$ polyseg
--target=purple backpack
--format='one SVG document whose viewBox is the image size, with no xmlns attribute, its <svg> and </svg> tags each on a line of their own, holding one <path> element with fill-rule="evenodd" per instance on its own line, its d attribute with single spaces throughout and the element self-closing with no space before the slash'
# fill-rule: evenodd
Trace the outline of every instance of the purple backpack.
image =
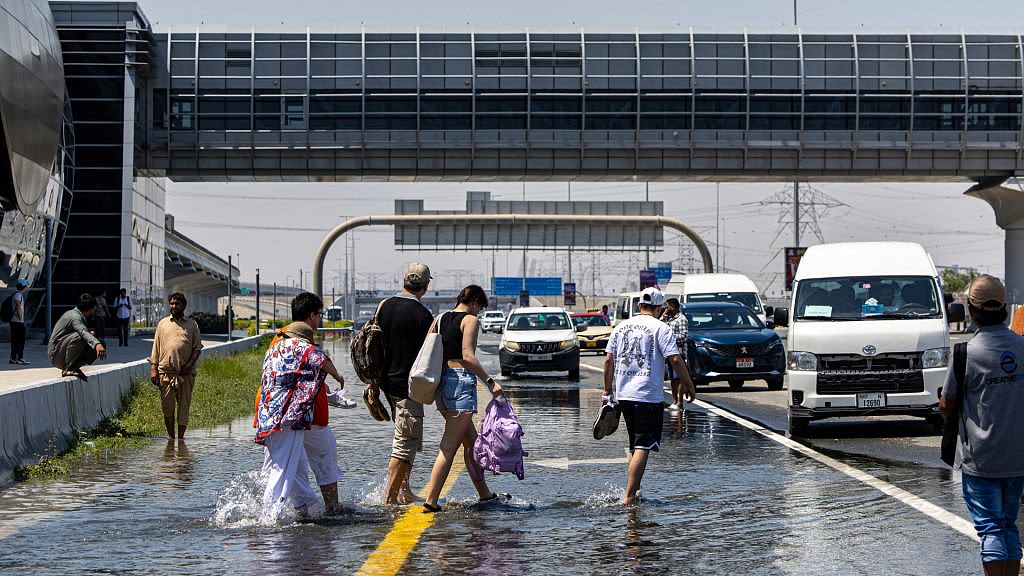
<svg viewBox="0 0 1024 576">
<path fill-rule="evenodd" d="M 473 446 L 473 456 L 482 469 L 469 471 L 479 480 L 483 478 L 483 471 L 489 470 L 496 474 L 503 472 L 514 472 L 519 480 L 523 479 L 525 474 L 523 458 L 529 454 L 522 449 L 521 438 L 524 432 L 510 403 L 505 400 L 494 399 L 487 405 L 479 434 Z"/>
</svg>

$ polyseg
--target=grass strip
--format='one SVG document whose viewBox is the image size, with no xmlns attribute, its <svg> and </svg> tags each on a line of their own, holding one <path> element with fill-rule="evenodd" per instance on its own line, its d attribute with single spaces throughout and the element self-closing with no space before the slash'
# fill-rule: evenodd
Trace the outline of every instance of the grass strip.
<svg viewBox="0 0 1024 576">
<path fill-rule="evenodd" d="M 51 441 L 46 454 L 41 457 L 38 463 L 17 469 L 15 476 L 18 480 L 54 478 L 67 475 L 87 458 L 115 451 L 142 446 L 151 441 L 153 436 L 166 436 L 158 388 L 146 380 L 134 382 L 123 401 L 121 410 L 114 416 L 103 420 L 94 428 L 88 431 L 78 430 L 65 451 L 58 451 L 56 435 Z M 190 429 L 205 428 L 225 424 L 252 411 L 266 347 L 265 343 L 229 356 L 201 359 L 193 392 L 189 424 Z"/>
</svg>

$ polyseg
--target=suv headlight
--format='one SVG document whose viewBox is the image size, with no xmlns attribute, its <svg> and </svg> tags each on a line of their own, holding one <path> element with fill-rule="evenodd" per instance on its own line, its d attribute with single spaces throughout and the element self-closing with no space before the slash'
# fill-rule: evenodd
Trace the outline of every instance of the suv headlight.
<svg viewBox="0 0 1024 576">
<path fill-rule="evenodd" d="M 559 346 L 561 350 L 567 350 L 576 347 L 577 343 L 576 339 L 570 339 L 572 340 L 567 340 L 559 342 Z"/>
<path fill-rule="evenodd" d="M 950 349 L 946 347 L 925 350 L 922 354 L 922 368 L 938 368 L 948 366 L 949 362 Z"/>
<path fill-rule="evenodd" d="M 520 350 L 520 344 L 517 342 L 509 341 L 505 341 L 504 346 L 508 351 L 516 352 Z"/>
<path fill-rule="evenodd" d="M 794 371 L 817 371 L 817 358 L 813 353 L 805 352 L 788 352 L 787 357 L 787 361 L 788 369 Z"/>
</svg>

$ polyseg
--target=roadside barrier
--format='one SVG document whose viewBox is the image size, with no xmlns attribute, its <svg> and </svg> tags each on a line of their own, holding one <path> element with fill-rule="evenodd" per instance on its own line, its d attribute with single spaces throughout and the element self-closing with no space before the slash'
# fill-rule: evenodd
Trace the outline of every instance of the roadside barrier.
<svg viewBox="0 0 1024 576">
<path fill-rule="evenodd" d="M 28 384 L 0 393 L 0 484 L 12 480 L 15 468 L 36 462 L 44 455 L 65 450 L 76 431 L 91 429 L 105 418 L 115 415 L 121 408 L 124 396 L 130 389 L 134 381 L 148 379 L 150 366 L 149 361 L 144 359 L 90 373 L 88 382 L 69 377 Z M 257 345 L 261 337 L 255 336 L 227 343 L 211 345 L 203 350 L 203 358 L 227 355 Z"/>
</svg>

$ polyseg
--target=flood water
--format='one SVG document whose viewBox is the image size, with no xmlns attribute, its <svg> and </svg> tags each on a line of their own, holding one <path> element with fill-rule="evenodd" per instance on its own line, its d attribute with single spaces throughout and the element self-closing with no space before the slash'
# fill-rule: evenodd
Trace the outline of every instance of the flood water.
<svg viewBox="0 0 1024 576">
<path fill-rule="evenodd" d="M 879 492 L 738 425 L 698 409 L 666 418 L 661 452 L 652 455 L 643 484 L 644 503 L 627 510 L 620 505 L 625 482 L 625 430 L 598 442 L 591 437 L 591 424 L 601 402 L 599 377 L 586 372 L 579 384 L 552 377 L 502 381 L 526 431 L 527 475 L 523 482 L 510 475 L 487 477 L 494 491 L 512 493 L 512 502 L 480 509 L 468 478 L 463 474 L 402 568 L 404 573 L 542 574 L 589 573 L 616 574 L 963 574 L 979 572 L 977 543 Z M 19 483 L 0 490 L 0 574 L 347 574 L 355 572 L 389 532 L 402 510 L 380 506 L 391 437 L 391 423 L 375 422 L 361 406 L 351 410 L 332 409 L 331 424 L 338 438 L 339 460 L 346 476 L 339 486 L 343 501 L 357 509 L 356 515 L 320 523 L 265 526 L 258 519 L 262 449 L 252 443 L 251 417 L 211 430 L 191 430 L 186 447 L 157 441 L 145 448 L 89 461 L 68 479 Z M 962 507 L 956 484 L 931 470 L 861 462 L 867 471 L 959 514 Z M 441 418 L 428 406 L 424 449 L 413 469 L 414 491 L 424 486 L 441 432 Z M 327 344 L 349 382 L 353 399 L 361 387 L 347 366 L 344 347 Z M 535 463 L 568 457 L 569 470 Z M 482 354 L 487 369 L 497 372 L 497 357 Z M 622 458 L 622 463 L 585 462 Z"/>
</svg>

